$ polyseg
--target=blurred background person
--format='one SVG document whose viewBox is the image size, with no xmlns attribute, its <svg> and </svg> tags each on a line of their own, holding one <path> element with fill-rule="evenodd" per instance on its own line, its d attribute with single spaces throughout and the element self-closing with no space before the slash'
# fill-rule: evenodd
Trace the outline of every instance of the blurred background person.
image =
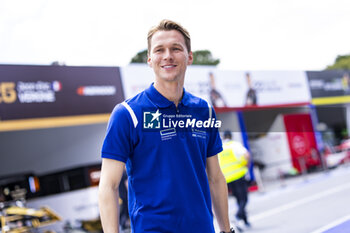
<svg viewBox="0 0 350 233">
<path fill-rule="evenodd" d="M 252 106 L 257 105 L 257 96 L 256 91 L 253 87 L 251 77 L 249 72 L 246 72 L 245 77 L 246 75 L 246 80 L 248 87 L 248 92 L 247 90 L 245 105 L 248 106 Z"/>
<path fill-rule="evenodd" d="M 247 149 L 239 142 L 232 140 L 232 133 L 229 131 L 225 131 L 223 141 L 223 151 L 219 155 L 219 163 L 228 185 L 228 189 L 231 190 L 232 194 L 236 199 L 238 207 L 235 217 L 237 226 L 240 231 L 245 227 L 250 227 L 246 211 L 246 207 L 248 200 L 248 183 L 246 179 L 246 175 L 248 174 L 248 170 L 250 155 Z"/>
<path fill-rule="evenodd" d="M 210 92 L 210 100 L 213 107 L 226 107 L 227 105 L 224 99 L 218 90 L 217 90 L 215 81 L 215 77 L 213 73 L 211 72 L 209 72 L 209 76 Z"/>
</svg>

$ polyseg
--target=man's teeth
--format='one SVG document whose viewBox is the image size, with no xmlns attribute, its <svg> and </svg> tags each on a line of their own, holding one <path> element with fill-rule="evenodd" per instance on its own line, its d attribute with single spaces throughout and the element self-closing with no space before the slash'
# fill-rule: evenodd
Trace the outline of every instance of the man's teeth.
<svg viewBox="0 0 350 233">
<path fill-rule="evenodd" d="M 163 68 L 171 68 L 176 66 L 174 65 L 166 65 L 168 66 L 163 66 Z"/>
</svg>

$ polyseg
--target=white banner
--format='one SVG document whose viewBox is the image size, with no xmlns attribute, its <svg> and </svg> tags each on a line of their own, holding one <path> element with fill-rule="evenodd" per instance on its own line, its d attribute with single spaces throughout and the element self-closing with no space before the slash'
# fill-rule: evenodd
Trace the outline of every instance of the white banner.
<svg viewBox="0 0 350 233">
<path fill-rule="evenodd" d="M 185 81 L 185 86 L 186 90 L 197 96 L 206 99 L 215 107 L 236 107 L 255 106 L 278 105 L 310 102 L 310 92 L 308 86 L 306 73 L 302 71 L 242 71 L 220 70 L 214 67 L 206 66 L 189 66 L 187 70 Z M 154 80 L 154 74 L 152 69 L 146 65 L 130 65 L 121 68 L 122 81 L 126 98 L 130 98 L 148 87 Z"/>
</svg>

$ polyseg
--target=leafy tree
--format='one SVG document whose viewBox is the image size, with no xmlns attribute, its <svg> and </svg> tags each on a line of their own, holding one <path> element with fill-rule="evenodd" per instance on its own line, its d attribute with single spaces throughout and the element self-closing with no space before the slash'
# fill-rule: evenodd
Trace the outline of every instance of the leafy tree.
<svg viewBox="0 0 350 233">
<path fill-rule="evenodd" d="M 196 65 L 208 65 L 215 66 L 219 64 L 220 63 L 220 59 L 214 59 L 212 56 L 211 52 L 208 50 L 198 50 L 193 52 L 193 64 Z"/>
<path fill-rule="evenodd" d="M 148 59 L 147 53 L 147 49 L 143 50 L 137 53 L 132 59 L 130 63 L 147 63 L 147 57 Z"/>
<path fill-rule="evenodd" d="M 196 65 L 210 65 L 215 66 L 219 64 L 220 63 L 220 59 L 214 59 L 212 56 L 211 52 L 208 50 L 199 50 L 193 52 L 193 64 Z M 130 63 L 147 63 L 147 49 L 146 49 L 137 53 L 132 59 Z"/>
<path fill-rule="evenodd" d="M 336 69 L 345 69 L 349 70 L 350 68 L 350 54 L 348 55 L 338 55 L 333 65 L 331 65 L 326 68 L 327 70 Z"/>
</svg>

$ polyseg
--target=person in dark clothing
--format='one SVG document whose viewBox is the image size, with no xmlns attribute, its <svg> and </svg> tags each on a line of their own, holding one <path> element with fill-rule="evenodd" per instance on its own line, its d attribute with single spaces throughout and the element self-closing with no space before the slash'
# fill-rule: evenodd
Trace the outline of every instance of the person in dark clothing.
<svg viewBox="0 0 350 233">
<path fill-rule="evenodd" d="M 247 106 L 252 106 L 257 105 L 257 96 L 256 91 L 253 87 L 251 79 L 250 74 L 248 71 L 246 74 L 246 79 L 248 86 L 248 91 L 246 95 L 246 99 L 245 104 Z"/>
<path fill-rule="evenodd" d="M 209 81 L 210 87 L 210 100 L 213 107 L 225 107 L 227 106 L 226 102 L 223 97 L 217 89 L 216 87 L 215 78 L 214 74 L 211 72 L 209 72 L 209 76 L 210 82 Z"/>
<path fill-rule="evenodd" d="M 226 180 L 229 190 L 231 190 L 233 196 L 236 198 L 238 207 L 237 211 L 235 216 L 237 221 L 236 226 L 237 224 L 238 229 L 243 229 L 244 225 L 246 227 L 250 227 L 246 211 L 246 206 L 248 202 L 248 184 L 245 176 L 248 172 L 249 161 L 250 159 L 250 155 L 248 151 L 240 142 L 232 140 L 232 135 L 230 131 L 225 131 L 224 135 L 223 146 L 223 151 L 219 155 L 219 160 L 221 168 Z"/>
</svg>

